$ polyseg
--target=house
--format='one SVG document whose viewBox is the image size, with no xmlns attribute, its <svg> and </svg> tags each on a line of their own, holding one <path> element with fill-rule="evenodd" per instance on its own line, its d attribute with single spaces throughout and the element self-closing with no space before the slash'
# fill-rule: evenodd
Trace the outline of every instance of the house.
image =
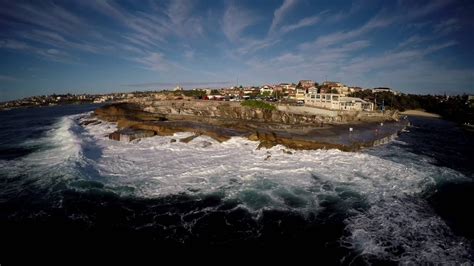
<svg viewBox="0 0 474 266">
<path fill-rule="evenodd" d="M 400 93 L 396 91 L 389 88 L 383 87 L 379 87 L 377 88 L 373 88 L 372 91 L 373 93 L 388 92 L 394 95 L 399 95 Z"/>
<path fill-rule="evenodd" d="M 203 98 L 206 100 L 217 100 L 219 101 L 224 100 L 225 96 L 221 95 L 208 95 Z"/>
<path fill-rule="evenodd" d="M 307 89 L 307 93 L 317 93 L 318 91 L 317 87 L 313 86 L 314 87 L 311 87 Z"/>
<path fill-rule="evenodd" d="M 363 90 L 361 87 L 349 87 L 349 91 L 352 93 L 357 92 L 359 92 Z"/>
<path fill-rule="evenodd" d="M 269 86 L 270 85 L 266 85 L 260 88 L 260 94 L 272 94 L 274 90 L 273 87 Z"/>
<path fill-rule="evenodd" d="M 305 105 L 310 106 L 330 109 L 335 110 L 344 110 L 367 111 L 374 111 L 374 104 L 366 101 L 359 98 L 353 97 L 346 97 L 342 94 L 324 93 L 309 93 L 305 95 Z"/>
<path fill-rule="evenodd" d="M 179 86 L 176 86 L 174 89 L 174 91 L 183 91 L 183 88 Z"/>
<path fill-rule="evenodd" d="M 307 89 L 311 87 L 315 87 L 317 85 L 316 82 L 315 82 L 311 80 L 300 80 L 298 84 L 299 86 L 297 87 L 304 87 L 302 88 Z"/>
<path fill-rule="evenodd" d="M 255 87 L 246 87 L 243 91 L 243 95 L 246 96 L 251 96 L 249 97 L 256 96 L 259 94 L 260 94 L 260 89 Z"/>
<path fill-rule="evenodd" d="M 349 87 L 340 82 L 330 81 L 325 81 L 322 86 L 321 89 L 322 89 L 321 93 L 335 93 L 342 94 L 345 96 L 349 94 L 351 92 Z"/>
<path fill-rule="evenodd" d="M 323 81 L 323 86 L 332 87 L 340 87 L 345 85 L 339 82 L 331 81 L 325 81 L 324 83 Z"/>
<path fill-rule="evenodd" d="M 469 104 L 469 107 L 473 108 L 474 106 L 474 95 L 468 95 L 467 103 Z"/>
<path fill-rule="evenodd" d="M 295 94 L 295 99 L 298 101 L 303 101 L 305 100 L 305 96 L 307 93 L 306 89 L 304 88 L 297 87 Z"/>
</svg>

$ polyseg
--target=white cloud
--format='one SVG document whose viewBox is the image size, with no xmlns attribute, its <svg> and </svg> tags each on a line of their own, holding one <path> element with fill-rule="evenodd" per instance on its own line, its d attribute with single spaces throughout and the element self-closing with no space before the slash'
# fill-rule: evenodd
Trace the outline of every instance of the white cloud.
<svg viewBox="0 0 474 266">
<path fill-rule="evenodd" d="M 455 18 L 450 18 L 450 19 L 442 21 L 434 26 L 434 33 L 438 35 L 446 35 L 456 31 L 460 29 L 461 28 L 459 19 Z"/>
<path fill-rule="evenodd" d="M 0 10 L 0 15 L 4 17 L 15 19 L 17 22 L 36 26 L 56 32 L 60 32 L 66 34 L 72 34 L 79 31 L 86 31 L 87 23 L 78 16 L 56 4 L 48 2 L 45 2 L 40 5 L 33 5 L 26 3 L 3 2 L 2 5 L 4 5 Z"/>
<path fill-rule="evenodd" d="M 200 16 L 196 15 L 193 11 L 195 7 L 195 1 L 187 0 L 175 0 L 171 1 L 167 11 L 167 14 L 171 23 L 170 29 L 182 37 L 187 37 L 200 36 L 204 33 L 203 20 Z"/>
<path fill-rule="evenodd" d="M 284 19 L 288 14 L 295 6 L 297 2 L 297 0 L 284 0 L 282 4 L 279 8 L 274 11 L 274 14 L 271 26 L 270 27 L 269 32 L 270 34 L 274 32 L 278 26 L 280 26 Z"/>
<path fill-rule="evenodd" d="M 0 48 L 3 48 L 17 50 L 28 50 L 33 48 L 33 47 L 23 42 L 15 40 L 10 39 L 6 39 L 4 40 L 0 40 Z"/>
<path fill-rule="evenodd" d="M 77 63 L 77 59 L 76 59 L 68 53 L 64 51 L 48 48 L 50 49 L 39 48 L 23 42 L 11 39 L 7 39 L 3 40 L 0 40 L 0 49 L 4 48 L 5 49 L 21 51 L 33 54 L 45 59 L 52 61 L 66 63 Z"/>
<path fill-rule="evenodd" d="M 360 27 L 358 28 L 347 31 L 341 31 L 318 37 L 314 42 L 310 43 L 306 43 L 301 45 L 302 48 L 312 48 L 317 49 L 326 48 L 335 45 L 337 45 L 352 39 L 358 38 L 376 29 L 383 28 L 391 24 L 392 20 L 389 18 L 385 18 L 380 15 L 373 18 Z"/>
<path fill-rule="evenodd" d="M 440 50 L 447 48 L 451 46 L 456 45 L 456 41 L 449 41 L 447 42 L 431 46 L 425 48 L 405 50 L 399 51 L 395 50 L 387 52 L 382 55 L 377 55 L 370 57 L 360 57 L 355 59 L 346 66 L 344 66 L 340 69 L 353 73 L 365 73 L 373 71 L 378 71 L 402 67 L 411 63 L 418 60 L 422 60 L 425 56 Z"/>
<path fill-rule="evenodd" d="M 416 35 L 412 35 L 414 36 L 411 36 L 407 39 L 399 43 L 398 46 L 399 49 L 407 47 L 415 46 L 422 43 L 433 40 L 434 38 L 432 37 Z"/>
<path fill-rule="evenodd" d="M 254 24 L 258 21 L 257 15 L 253 12 L 247 9 L 240 7 L 238 7 L 233 4 L 229 4 L 227 7 L 223 17 L 222 28 L 223 32 L 229 40 L 234 41 L 239 41 L 242 33 L 245 29 Z"/>
<path fill-rule="evenodd" d="M 284 26 L 281 28 L 281 32 L 286 33 L 305 27 L 311 26 L 316 24 L 321 21 L 321 20 L 320 16 L 310 16 L 312 17 L 307 17 L 300 20 L 297 23 L 289 25 Z"/>
<path fill-rule="evenodd" d="M 169 62 L 165 59 L 165 57 L 162 53 L 156 52 L 152 52 L 142 57 L 138 57 L 133 59 L 135 61 L 143 65 L 147 66 L 150 70 L 163 71 L 167 71 L 171 70 L 174 66 Z"/>
<path fill-rule="evenodd" d="M 343 42 L 358 38 L 370 33 L 375 30 L 382 29 L 395 24 L 404 24 L 409 21 L 418 19 L 431 13 L 438 11 L 450 3 L 453 0 L 435 0 L 423 6 L 412 6 L 406 7 L 402 5 L 396 10 L 383 10 L 360 27 L 345 31 L 339 31 L 318 37 L 315 41 L 302 44 L 300 47 L 308 49 L 319 49 L 337 45 Z"/>
</svg>

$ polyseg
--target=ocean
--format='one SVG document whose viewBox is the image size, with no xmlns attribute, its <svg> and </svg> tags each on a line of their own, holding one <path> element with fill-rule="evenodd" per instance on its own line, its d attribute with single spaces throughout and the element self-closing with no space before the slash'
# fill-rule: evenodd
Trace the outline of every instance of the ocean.
<svg viewBox="0 0 474 266">
<path fill-rule="evenodd" d="M 0 112 L 0 233 L 3 243 L 8 243 L 9 249 L 33 248 L 46 240 L 65 245 L 91 244 L 98 245 L 145 245 L 149 247 L 186 248 L 310 248 L 318 259 L 332 264 L 411 263 L 473 263 L 474 220 L 471 214 L 474 202 L 474 135 L 459 128 L 453 123 L 439 119 L 410 117 L 411 126 L 390 143 L 356 152 L 333 150 L 298 151 L 279 146 L 268 149 L 257 149 L 258 143 L 237 136 L 222 144 L 202 135 L 187 143 L 172 140 L 191 136 L 185 132 L 165 137 L 157 136 L 127 143 L 109 140 L 107 134 L 116 130 L 116 125 L 107 123 L 80 125 L 98 105 L 69 105 L 43 108 L 18 109 Z"/>
</svg>

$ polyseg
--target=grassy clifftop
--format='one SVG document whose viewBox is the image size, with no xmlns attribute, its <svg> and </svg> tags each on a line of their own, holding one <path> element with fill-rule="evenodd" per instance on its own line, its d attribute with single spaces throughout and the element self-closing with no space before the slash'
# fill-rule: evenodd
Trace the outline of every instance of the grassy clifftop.
<svg viewBox="0 0 474 266">
<path fill-rule="evenodd" d="M 273 105 L 262 101 L 252 100 L 247 100 L 245 101 L 244 101 L 240 104 L 243 106 L 260 109 L 269 110 L 276 110 L 276 107 Z"/>
</svg>

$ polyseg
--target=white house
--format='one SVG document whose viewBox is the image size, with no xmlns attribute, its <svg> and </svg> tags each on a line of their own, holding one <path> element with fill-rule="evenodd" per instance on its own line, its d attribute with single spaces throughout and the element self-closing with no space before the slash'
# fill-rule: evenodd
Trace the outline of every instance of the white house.
<svg viewBox="0 0 474 266">
<path fill-rule="evenodd" d="M 318 107 L 336 110 L 345 110 L 368 111 L 374 111 L 374 104 L 355 97 L 346 97 L 342 94 L 322 93 L 309 93 L 305 95 L 305 105 L 308 106 Z"/>
<path fill-rule="evenodd" d="M 372 89 L 373 94 L 374 93 L 385 92 L 393 93 L 392 94 L 396 95 L 400 94 L 398 92 L 393 90 L 389 88 L 376 88 Z"/>
<path fill-rule="evenodd" d="M 273 87 L 266 85 L 260 88 L 260 94 L 268 93 L 272 94 L 274 90 Z"/>
<path fill-rule="evenodd" d="M 305 100 L 306 90 L 305 88 L 299 88 L 299 87 L 296 89 L 295 98 L 298 101 L 303 101 Z"/>
</svg>

